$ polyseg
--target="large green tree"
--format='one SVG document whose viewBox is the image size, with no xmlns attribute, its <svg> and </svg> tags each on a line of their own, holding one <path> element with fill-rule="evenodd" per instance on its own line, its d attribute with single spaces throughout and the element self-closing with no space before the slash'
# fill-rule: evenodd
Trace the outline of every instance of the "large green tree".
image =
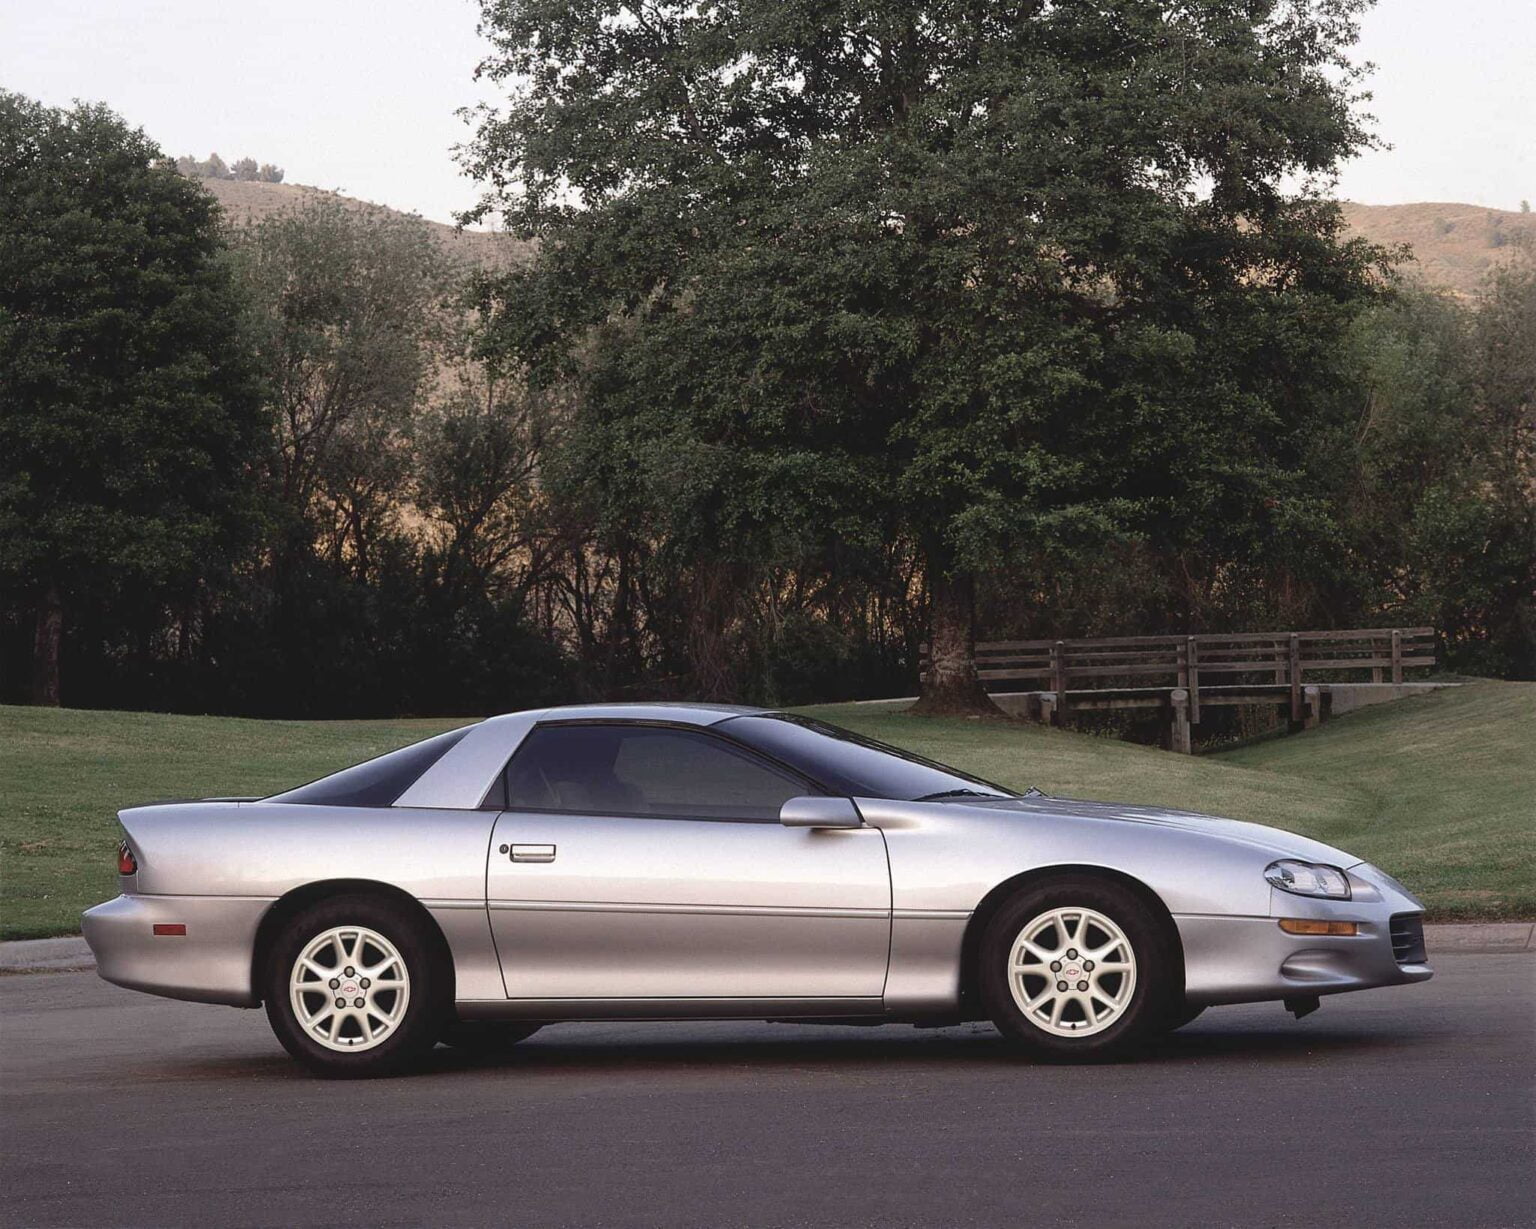
<svg viewBox="0 0 1536 1229">
<path fill-rule="evenodd" d="M 1347 374 L 1341 385 L 1356 408 L 1331 436 L 1320 440 L 1334 472 L 1329 483 L 1342 532 L 1337 568 L 1311 595 L 1333 617 L 1350 622 L 1389 620 L 1433 625 L 1441 636 L 1442 663 L 1468 673 L 1530 678 L 1536 670 L 1536 290 L 1536 254 L 1525 252 L 1490 279 L 1480 297 L 1469 301 L 1407 282 L 1357 320 L 1347 335 Z"/>
<path fill-rule="evenodd" d="M 449 287 L 450 267 L 422 219 L 353 205 L 332 197 L 316 196 L 247 227 L 237 234 L 235 265 L 248 306 L 245 327 L 257 355 L 277 432 L 270 483 L 286 519 L 280 554 L 312 550 L 366 579 L 383 542 L 395 531 L 411 465 L 409 430 L 433 383 L 436 336 L 446 323 L 440 310 Z"/>
<path fill-rule="evenodd" d="M 575 380 L 591 439 L 590 460 L 612 520 L 682 544 L 704 576 L 693 608 L 706 622 L 763 560 L 869 550 L 899 534 L 925 561 L 933 658 L 922 702 L 931 712 L 985 704 L 973 662 L 975 576 L 1043 552 L 1068 568 L 1096 567 L 1105 541 L 1127 535 L 1302 557 L 1326 549 L 1333 527 L 1305 472 L 1336 336 L 1369 288 L 1370 250 L 1343 240 L 1337 210 L 1304 186 L 1368 140 L 1355 116 L 1357 74 L 1346 58 L 1363 0 L 960 2 L 483 0 L 483 28 L 495 48 L 480 73 L 508 91 L 505 106 L 483 110 L 465 164 L 492 189 L 483 207 L 540 243 L 535 260 L 502 279 L 498 319 L 503 343 L 540 381 Z"/>
<path fill-rule="evenodd" d="M 265 421 L 237 326 L 240 312 L 222 256 L 217 205 L 203 189 L 181 177 L 147 138 L 101 105 L 51 109 L 14 94 L 0 93 L 0 577 L 8 607 L 35 614 L 34 700 L 61 703 L 61 648 L 74 611 L 110 609 L 124 595 L 136 606 L 188 604 L 238 552 L 253 522 L 251 469 L 264 444 Z"/>
<path fill-rule="evenodd" d="M 1461 560 L 1474 581 L 1461 601 L 1455 628 L 1469 639 L 1483 639 L 1489 652 L 1481 667 L 1517 678 L 1536 678 L 1536 249 L 1527 244 L 1511 265 L 1493 275 L 1482 299 L 1476 336 L 1479 362 L 1477 436 L 1488 442 L 1480 470 L 1482 505 L 1476 528 L 1480 536 L 1472 538 Z"/>
</svg>

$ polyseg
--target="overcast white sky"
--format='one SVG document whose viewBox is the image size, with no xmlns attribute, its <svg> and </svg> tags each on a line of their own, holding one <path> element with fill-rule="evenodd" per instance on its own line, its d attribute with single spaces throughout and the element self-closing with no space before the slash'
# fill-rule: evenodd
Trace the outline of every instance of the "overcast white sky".
<svg viewBox="0 0 1536 1229">
<path fill-rule="evenodd" d="M 58 105 L 76 98 L 105 101 L 174 154 L 219 152 L 227 161 L 246 154 L 284 166 L 289 181 L 316 185 L 443 220 L 474 201 L 474 187 L 460 177 L 450 151 L 468 132 L 453 112 L 478 98 L 471 74 L 482 50 L 471 0 L 0 0 L 0 85 Z M 1373 204 L 1455 200 L 1512 210 L 1536 192 L 1536 0 L 1380 0 L 1365 22 L 1360 54 L 1379 65 L 1372 82 L 1378 133 L 1395 148 L 1368 154 L 1344 169 L 1340 195 Z"/>
</svg>

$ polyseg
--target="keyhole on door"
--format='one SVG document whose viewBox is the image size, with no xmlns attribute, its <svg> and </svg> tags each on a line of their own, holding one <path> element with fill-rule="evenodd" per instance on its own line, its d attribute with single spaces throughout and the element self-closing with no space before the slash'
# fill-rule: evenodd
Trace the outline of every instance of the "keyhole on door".
<svg viewBox="0 0 1536 1229">
<path fill-rule="evenodd" d="M 504 855 L 509 852 L 509 845 L 504 844 L 499 847 L 499 853 Z"/>
</svg>

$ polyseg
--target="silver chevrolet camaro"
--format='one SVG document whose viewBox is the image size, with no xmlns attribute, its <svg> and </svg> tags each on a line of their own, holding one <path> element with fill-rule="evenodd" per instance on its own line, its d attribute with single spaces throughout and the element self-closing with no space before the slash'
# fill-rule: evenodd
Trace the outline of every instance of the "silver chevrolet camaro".
<svg viewBox="0 0 1536 1229">
<path fill-rule="evenodd" d="M 276 1036 L 295 1058 L 323 1075 L 366 1075 L 397 1069 L 440 1041 L 469 1047 L 512 1044 L 552 1021 L 752 1018 L 804 1022 L 947 1024 L 989 1018 L 1006 1038 L 1038 1056 L 1073 1059 L 1112 1056 L 1215 1005 L 1278 999 L 1300 1017 L 1327 994 L 1428 979 L 1420 902 L 1383 872 L 1323 843 L 1271 828 L 1166 809 L 1023 795 L 802 715 L 696 704 L 579 706 L 509 714 L 443 734 L 272 797 L 158 804 L 122 810 L 121 895 L 84 913 L 84 929 L 102 977 L 126 987 L 180 999 L 248 1007 L 264 1004 Z"/>
</svg>

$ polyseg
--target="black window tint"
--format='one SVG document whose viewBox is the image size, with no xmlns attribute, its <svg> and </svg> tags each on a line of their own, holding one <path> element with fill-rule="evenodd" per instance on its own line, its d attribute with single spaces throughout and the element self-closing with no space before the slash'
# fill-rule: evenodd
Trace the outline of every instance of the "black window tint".
<svg viewBox="0 0 1536 1229">
<path fill-rule="evenodd" d="M 463 727 L 425 740 L 386 754 L 268 799 L 277 802 L 338 806 L 375 807 L 390 806 L 430 767 L 467 734 L 471 727 Z"/>
<path fill-rule="evenodd" d="M 1011 791 L 904 750 L 887 745 L 824 722 L 793 714 L 759 714 L 732 718 L 723 723 L 733 737 L 807 774 L 835 791 L 854 796 L 910 800 L 944 794 L 959 796 L 978 794 L 1011 797 Z"/>
<path fill-rule="evenodd" d="M 685 818 L 777 820 L 783 801 L 810 792 L 807 784 L 716 737 L 693 731 L 641 725 L 576 724 L 541 726 L 529 734 L 512 759 L 507 772 L 508 804 L 511 808 Z"/>
</svg>

